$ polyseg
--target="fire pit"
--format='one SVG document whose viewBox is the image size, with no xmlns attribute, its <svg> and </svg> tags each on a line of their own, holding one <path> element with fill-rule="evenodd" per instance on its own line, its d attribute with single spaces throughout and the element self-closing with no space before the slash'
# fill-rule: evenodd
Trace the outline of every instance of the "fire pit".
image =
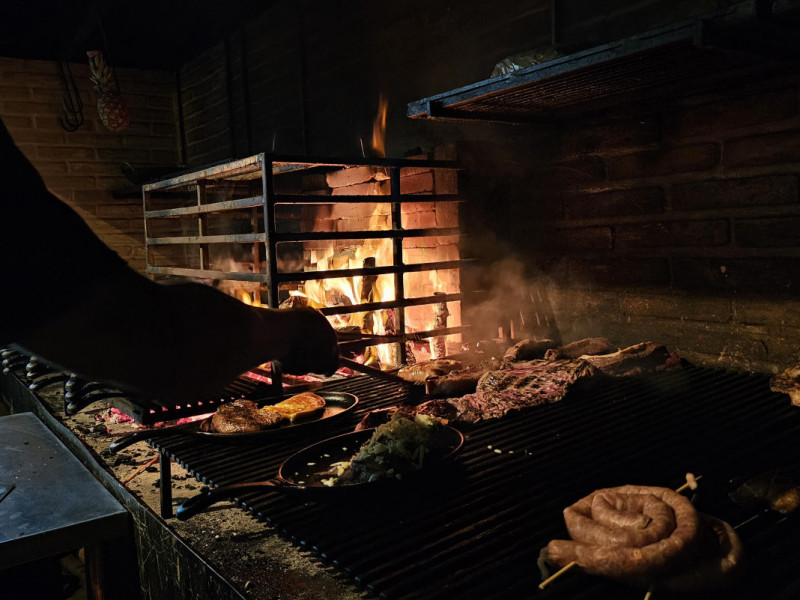
<svg viewBox="0 0 800 600">
<path fill-rule="evenodd" d="M 368 159 L 352 161 L 260 155 L 218 165 L 143 186 L 148 274 L 159 280 L 181 278 L 203 281 L 247 303 L 272 307 L 307 305 L 321 310 L 341 332 L 366 334 L 348 339 L 361 362 L 389 370 L 407 362 L 446 355 L 449 348 L 457 348 L 461 331 L 461 269 L 464 264 L 459 251 L 457 164 L 453 161 Z M 253 375 L 280 390 L 282 379 L 274 368 L 266 365 Z"/>
</svg>

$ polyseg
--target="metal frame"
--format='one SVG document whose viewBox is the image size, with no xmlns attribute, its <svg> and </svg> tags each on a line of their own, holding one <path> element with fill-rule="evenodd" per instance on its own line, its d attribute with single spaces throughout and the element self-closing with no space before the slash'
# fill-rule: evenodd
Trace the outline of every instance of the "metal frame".
<svg viewBox="0 0 800 600">
<path fill-rule="evenodd" d="M 548 125 L 555 118 L 565 118 L 584 111 L 597 111 L 619 103 L 670 95 L 678 87 L 690 83 L 695 86 L 713 86 L 755 68 L 781 67 L 797 60 L 800 36 L 797 27 L 782 22 L 766 8 L 764 0 L 754 0 L 750 18 L 740 18 L 735 13 L 719 12 L 706 18 L 683 21 L 625 39 L 601 45 L 409 103 L 407 113 L 410 118 Z M 554 40 L 556 34 L 555 5 L 552 1 Z"/>
<path fill-rule="evenodd" d="M 461 167 L 453 161 L 402 159 L 339 159 L 262 154 L 211 166 L 143 186 L 147 274 L 153 277 L 200 278 L 221 281 L 260 282 L 267 290 L 267 305 L 273 308 L 279 307 L 279 289 L 282 284 L 332 278 L 394 274 L 395 300 L 325 308 L 320 311 L 327 315 L 347 314 L 463 300 L 462 293 L 406 299 L 403 277 L 406 273 L 459 268 L 471 261 L 462 260 L 407 264 L 403 260 L 403 239 L 412 237 L 460 235 L 460 228 L 402 229 L 400 218 L 403 204 L 414 202 L 462 202 L 463 198 L 457 194 L 403 194 L 400 189 L 402 169 L 425 168 L 456 171 Z M 277 247 L 280 242 L 387 239 L 392 243 L 393 265 L 320 271 L 278 273 Z M 275 207 L 280 204 L 299 205 L 335 203 L 385 203 L 391 205 L 391 228 L 386 230 L 296 233 L 278 232 Z M 389 173 L 390 195 L 341 195 L 333 196 L 277 194 L 274 190 L 274 178 L 284 173 L 317 167 L 343 167 L 370 166 L 384 168 Z M 254 259 L 258 263 L 260 245 L 265 246 L 266 264 L 263 272 L 245 273 L 211 270 L 208 258 L 208 245 L 225 243 L 253 243 Z M 205 229 L 205 217 L 211 214 L 249 208 L 254 210 L 253 232 L 210 236 Z M 151 259 L 155 246 L 196 245 L 200 254 L 200 268 L 156 266 Z M 254 182 L 260 179 L 261 193 L 231 200 L 207 202 L 206 194 L 216 185 L 240 181 Z M 157 237 L 151 234 L 152 221 L 156 219 L 197 217 L 197 235 Z M 197 205 L 153 209 L 150 204 L 155 197 L 176 193 L 196 193 Z M 401 360 L 405 361 L 405 325 L 404 311 L 399 309 L 395 315 Z M 410 334 L 416 339 L 463 332 L 463 326 Z"/>
</svg>

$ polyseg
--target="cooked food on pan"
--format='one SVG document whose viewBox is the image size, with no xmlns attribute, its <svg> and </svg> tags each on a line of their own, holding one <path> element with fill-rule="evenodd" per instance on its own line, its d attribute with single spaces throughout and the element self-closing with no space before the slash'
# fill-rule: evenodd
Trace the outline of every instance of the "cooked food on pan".
<svg viewBox="0 0 800 600">
<path fill-rule="evenodd" d="M 760 509 L 766 507 L 779 513 L 786 514 L 792 513 L 800 508 L 800 485 L 794 475 L 782 469 L 774 469 L 753 476 L 744 481 L 729 493 L 729 497 L 737 504 L 747 509 Z"/>
<path fill-rule="evenodd" d="M 741 572 L 743 561 L 743 548 L 738 536 L 730 525 L 713 517 L 697 512 L 689 500 L 680 494 L 666 488 L 629 485 L 598 490 L 564 510 L 564 518 L 571 540 L 552 540 L 545 549 L 546 561 L 559 567 L 574 563 L 588 573 L 602 576 L 629 584 L 683 592 L 721 589 L 732 584 Z"/>
<path fill-rule="evenodd" d="M 260 411 L 255 402 L 243 399 L 238 399 L 233 402 L 220 406 L 211 419 L 211 429 L 216 432 L 230 434 L 251 433 L 274 427 L 286 420 L 285 416 L 275 412 Z"/>
<path fill-rule="evenodd" d="M 276 413 L 285 417 L 291 422 L 312 416 L 325 408 L 325 400 L 320 396 L 311 392 L 305 392 L 300 394 L 293 396 L 276 404 L 262 407 L 261 412 L 268 413 Z"/>
<path fill-rule="evenodd" d="M 259 409 L 257 403 L 243 399 L 239 399 L 227 404 L 220 406 L 211 418 L 209 430 L 217 433 L 232 434 L 252 433 L 265 430 L 312 416 L 323 410 L 326 404 L 324 398 L 314 393 L 306 392 L 282 401 L 273 405 L 268 405 Z"/>
<path fill-rule="evenodd" d="M 325 485 L 330 486 L 346 483 L 362 483 L 385 479 L 401 479 L 406 475 L 420 470 L 432 459 L 440 457 L 442 453 L 452 449 L 441 447 L 437 442 L 437 435 L 445 425 L 438 419 L 424 415 L 408 416 L 396 412 L 388 422 L 376 428 L 370 439 L 364 443 L 350 460 L 336 463 L 333 468 L 321 481 Z"/>
</svg>

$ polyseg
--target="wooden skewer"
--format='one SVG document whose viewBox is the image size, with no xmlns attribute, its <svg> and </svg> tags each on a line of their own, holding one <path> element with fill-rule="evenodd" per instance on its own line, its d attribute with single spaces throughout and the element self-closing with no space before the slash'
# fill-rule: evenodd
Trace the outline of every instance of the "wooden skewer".
<svg viewBox="0 0 800 600">
<path fill-rule="evenodd" d="M 137 476 L 143 472 L 143 471 L 157 462 L 159 458 L 158 454 L 148 462 L 142 466 L 135 472 L 127 478 L 121 482 L 124 485 L 128 483 Z"/>
<path fill-rule="evenodd" d="M 690 487 L 689 481 L 675 490 L 678 494 L 684 491 Z M 702 475 L 700 475 L 695 477 L 695 481 L 699 481 L 702 477 Z"/>
<path fill-rule="evenodd" d="M 538 585 L 539 589 L 543 589 L 570 569 L 577 565 L 576 561 L 572 561 L 555 573 L 543 581 Z M 674 490 L 679 493 L 690 487 L 688 482 Z M 650 600 L 652 593 L 652 588 L 649 588 L 646 594 L 644 600 Z M 695 480 L 696 481 L 702 478 L 702 475 L 696 477 Z"/>
<path fill-rule="evenodd" d="M 549 577 L 539 584 L 539 589 L 543 589 L 550 584 L 550 583 L 563 574 L 568 570 L 577 565 L 577 564 L 574 560 L 566 565 L 558 571 Z"/>
</svg>

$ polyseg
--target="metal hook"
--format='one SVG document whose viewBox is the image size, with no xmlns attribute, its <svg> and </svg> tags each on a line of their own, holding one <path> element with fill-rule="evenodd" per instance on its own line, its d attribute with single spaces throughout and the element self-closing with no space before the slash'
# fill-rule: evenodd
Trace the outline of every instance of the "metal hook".
<svg viewBox="0 0 800 600">
<path fill-rule="evenodd" d="M 78 89 L 75 83 L 68 63 L 59 61 L 59 66 L 61 78 L 65 92 L 62 99 L 63 105 L 63 118 L 59 115 L 58 120 L 62 128 L 69 132 L 73 132 L 83 125 L 84 121 L 83 111 L 83 103 Z"/>
</svg>

